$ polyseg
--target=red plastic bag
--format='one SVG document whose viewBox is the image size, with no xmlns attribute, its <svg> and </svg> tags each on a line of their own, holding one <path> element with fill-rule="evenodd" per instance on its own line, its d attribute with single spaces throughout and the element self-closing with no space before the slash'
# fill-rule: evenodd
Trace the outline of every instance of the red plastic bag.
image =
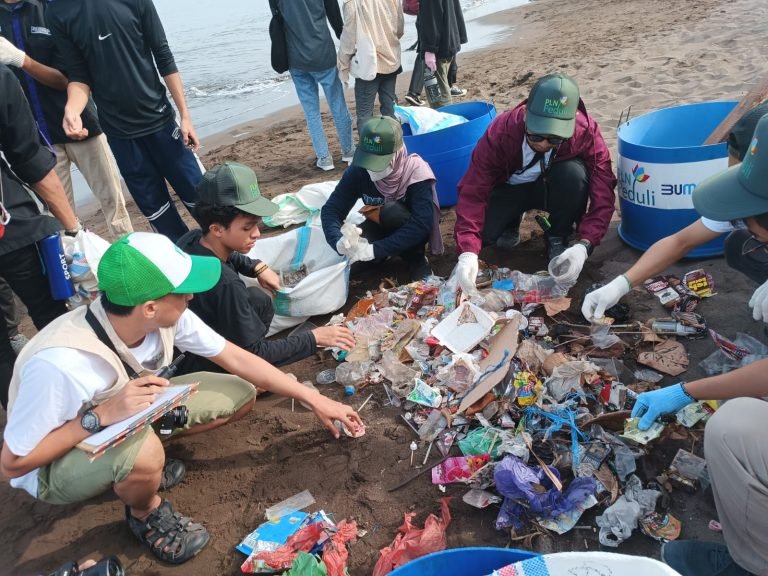
<svg viewBox="0 0 768 576">
<path fill-rule="evenodd" d="M 349 522 L 342 520 L 336 527 L 336 533 L 332 535 L 329 542 L 325 544 L 322 555 L 322 559 L 327 569 L 328 576 L 345 576 L 345 572 L 348 555 L 347 542 L 355 542 L 357 534 L 357 525 L 355 521 Z"/>
<path fill-rule="evenodd" d="M 391 545 L 382 549 L 380 553 L 380 557 L 374 569 L 372 576 L 383 576 L 395 569 L 415 559 L 433 552 L 444 550 L 447 546 L 446 539 L 446 530 L 451 520 L 449 508 L 451 497 L 441 498 L 441 518 L 437 518 L 434 514 L 430 514 L 426 520 L 423 529 L 416 528 L 411 524 L 415 513 L 405 513 L 403 525 L 398 529 L 398 533 Z"/>
<path fill-rule="evenodd" d="M 289 538 L 286 543 L 273 552 L 263 552 L 251 556 L 248 561 L 263 560 L 271 567 L 277 570 L 286 570 L 290 568 L 299 552 L 309 552 L 323 535 L 324 529 L 331 526 L 324 522 L 320 522 L 307 525 Z"/>
</svg>

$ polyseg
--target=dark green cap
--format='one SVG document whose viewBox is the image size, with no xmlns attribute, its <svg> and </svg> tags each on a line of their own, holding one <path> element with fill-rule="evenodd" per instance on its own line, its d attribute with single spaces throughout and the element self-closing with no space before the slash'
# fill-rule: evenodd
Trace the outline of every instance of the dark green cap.
<svg viewBox="0 0 768 576">
<path fill-rule="evenodd" d="M 552 74 L 540 78 L 532 88 L 526 106 L 526 128 L 528 132 L 533 134 L 558 136 L 564 138 L 571 138 L 575 129 L 575 121 L 580 97 L 578 86 L 574 80 L 568 76 L 561 74 Z"/>
<path fill-rule="evenodd" d="M 768 212 L 768 116 L 763 116 L 757 123 L 752 139 L 741 164 L 734 166 L 703 181 L 695 188 L 692 198 L 695 209 L 703 216 L 710 219 L 720 221 L 738 220 Z"/>
<path fill-rule="evenodd" d="M 400 123 L 391 117 L 380 116 L 373 117 L 366 121 L 360 130 L 357 148 L 351 164 L 374 172 L 381 172 L 386 168 L 394 155 L 403 145 L 403 135 Z"/>
<path fill-rule="evenodd" d="M 261 195 L 256 175 L 250 167 L 234 162 L 227 162 L 206 172 L 197 187 L 197 191 L 201 202 L 216 206 L 230 206 L 252 215 L 264 217 L 272 216 L 279 210 L 279 206 Z"/>
</svg>

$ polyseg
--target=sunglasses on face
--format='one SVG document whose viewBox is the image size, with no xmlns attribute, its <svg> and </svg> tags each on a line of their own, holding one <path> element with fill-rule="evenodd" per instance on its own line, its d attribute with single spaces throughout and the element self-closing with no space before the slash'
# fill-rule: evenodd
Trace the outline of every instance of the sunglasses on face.
<svg viewBox="0 0 768 576">
<path fill-rule="evenodd" d="M 526 136 L 531 142 L 536 143 L 547 141 L 552 145 L 557 146 L 563 143 L 566 139 L 561 137 L 555 136 L 551 136 L 530 133 L 526 131 Z"/>
</svg>

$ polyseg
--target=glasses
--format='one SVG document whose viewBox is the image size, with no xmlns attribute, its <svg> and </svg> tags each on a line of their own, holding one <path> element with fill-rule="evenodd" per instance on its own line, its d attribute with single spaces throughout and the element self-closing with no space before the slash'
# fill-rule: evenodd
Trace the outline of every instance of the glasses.
<svg viewBox="0 0 768 576">
<path fill-rule="evenodd" d="M 537 143 L 547 141 L 551 144 L 557 146 L 563 143 L 566 139 L 562 137 L 555 136 L 551 136 L 537 134 L 533 134 L 526 132 L 527 138 L 532 142 Z"/>
<path fill-rule="evenodd" d="M 761 241 L 753 235 L 743 242 L 742 248 L 741 255 L 744 256 L 748 255 L 762 249 L 766 250 L 768 247 L 768 242 Z"/>
</svg>

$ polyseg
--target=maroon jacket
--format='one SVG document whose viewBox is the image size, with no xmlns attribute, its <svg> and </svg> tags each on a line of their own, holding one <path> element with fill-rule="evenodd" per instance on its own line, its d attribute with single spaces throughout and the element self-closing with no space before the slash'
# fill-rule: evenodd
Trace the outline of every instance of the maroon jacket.
<svg viewBox="0 0 768 576">
<path fill-rule="evenodd" d="M 475 147 L 468 170 L 458 185 L 458 202 L 456 211 L 455 238 L 459 253 L 466 252 L 479 253 L 482 246 L 482 233 L 485 222 L 486 209 L 491 191 L 508 180 L 513 173 L 522 168 L 522 140 L 525 134 L 525 110 L 527 99 L 514 108 L 499 115 L 490 125 Z M 580 99 L 574 135 L 557 148 L 553 163 L 579 157 L 585 164 L 590 183 L 588 208 L 578 227 L 579 237 L 590 241 L 594 247 L 598 245 L 608 228 L 615 206 L 615 188 L 617 181 L 613 172 L 609 151 L 596 122 L 587 112 L 584 103 Z"/>
</svg>

